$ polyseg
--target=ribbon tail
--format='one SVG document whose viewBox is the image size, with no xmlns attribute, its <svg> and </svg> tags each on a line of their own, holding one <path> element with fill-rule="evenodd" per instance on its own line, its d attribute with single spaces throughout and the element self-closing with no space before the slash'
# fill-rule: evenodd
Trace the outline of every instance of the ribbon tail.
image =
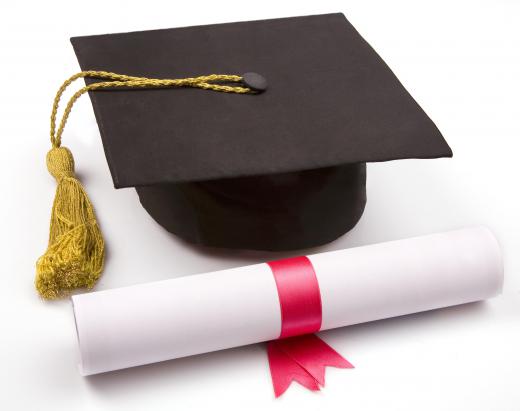
<svg viewBox="0 0 520 411">
<path fill-rule="evenodd" d="M 268 342 L 268 355 L 275 396 L 277 397 L 283 394 L 294 380 L 309 389 L 314 391 L 319 390 L 319 387 L 325 385 L 325 367 L 330 366 L 341 368 L 355 368 L 352 364 L 338 353 L 335 350 L 314 334 L 305 335 L 272 341 Z"/>
<path fill-rule="evenodd" d="M 313 376 L 309 374 L 306 370 L 280 349 L 279 344 L 280 339 L 267 342 L 267 348 L 268 358 L 271 375 L 275 396 L 277 398 L 283 394 L 289 387 L 294 380 L 310 390 L 315 391 L 319 390 L 319 386 Z"/>
</svg>

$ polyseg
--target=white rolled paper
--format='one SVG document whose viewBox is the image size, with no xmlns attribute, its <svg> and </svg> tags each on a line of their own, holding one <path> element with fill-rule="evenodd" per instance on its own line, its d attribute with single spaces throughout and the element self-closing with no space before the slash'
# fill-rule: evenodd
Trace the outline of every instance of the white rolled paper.
<svg viewBox="0 0 520 411">
<path fill-rule="evenodd" d="M 266 263 L 116 289 L 84 294 L 72 297 L 81 358 L 80 368 L 83 375 L 89 375 L 259 342 L 278 338 L 281 330 L 281 318 L 279 297 L 272 271 Z M 492 233 L 484 227 L 478 227 L 308 256 L 315 270 L 321 294 L 322 306 L 322 330 L 408 314 L 486 299 L 498 294 L 502 289 L 503 272 L 500 248 Z"/>
</svg>

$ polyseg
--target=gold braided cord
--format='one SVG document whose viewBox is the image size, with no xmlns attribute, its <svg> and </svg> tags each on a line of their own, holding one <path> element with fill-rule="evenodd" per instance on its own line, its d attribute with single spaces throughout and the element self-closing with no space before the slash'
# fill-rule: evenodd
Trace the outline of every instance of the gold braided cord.
<svg viewBox="0 0 520 411">
<path fill-rule="evenodd" d="M 47 156 L 47 167 L 58 183 L 52 210 L 48 247 L 44 254 L 37 260 L 35 286 L 41 296 L 46 299 L 54 299 L 65 295 L 76 288 L 92 288 L 100 276 L 103 268 L 105 254 L 103 237 L 95 216 L 93 207 L 82 185 L 75 175 L 73 156 L 69 149 L 61 146 L 61 139 L 65 125 L 75 102 L 86 92 L 104 89 L 131 89 L 181 87 L 191 87 L 222 92 L 244 94 L 252 90 L 241 85 L 242 77 L 235 75 L 212 75 L 179 79 L 154 79 L 124 75 L 102 71 L 83 71 L 72 76 L 63 83 L 56 94 L 51 114 L 50 134 L 52 147 Z M 103 80 L 83 87 L 74 93 L 67 103 L 58 128 L 56 128 L 56 120 L 59 103 L 64 92 L 74 81 L 81 78 L 95 78 Z"/>
<path fill-rule="evenodd" d="M 250 93 L 252 89 L 238 85 L 218 84 L 221 83 L 234 83 L 241 84 L 242 77 L 237 75 L 219 74 L 213 74 L 204 76 L 175 79 L 157 79 L 151 78 L 130 76 L 104 71 L 83 71 L 72 76 L 64 82 L 58 91 L 55 97 L 51 114 L 50 136 L 53 147 L 60 147 L 63 131 L 73 106 L 79 97 L 87 92 L 103 89 L 118 88 L 138 89 L 153 88 L 184 87 L 190 87 L 221 92 L 243 94 Z M 56 119 L 59 103 L 66 88 L 79 78 L 95 78 L 109 81 L 96 82 L 83 87 L 72 95 L 67 104 L 60 122 L 59 128 L 56 133 Z"/>
</svg>

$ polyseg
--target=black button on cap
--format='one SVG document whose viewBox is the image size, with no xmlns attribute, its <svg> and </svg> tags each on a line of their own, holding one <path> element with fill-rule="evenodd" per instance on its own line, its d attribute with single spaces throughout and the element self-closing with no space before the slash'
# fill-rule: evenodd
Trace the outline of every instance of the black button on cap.
<svg viewBox="0 0 520 411">
<path fill-rule="evenodd" d="M 249 72 L 242 75 L 242 81 L 244 85 L 253 90 L 259 92 L 265 91 L 267 88 L 267 81 L 264 77 L 257 73 Z"/>
</svg>

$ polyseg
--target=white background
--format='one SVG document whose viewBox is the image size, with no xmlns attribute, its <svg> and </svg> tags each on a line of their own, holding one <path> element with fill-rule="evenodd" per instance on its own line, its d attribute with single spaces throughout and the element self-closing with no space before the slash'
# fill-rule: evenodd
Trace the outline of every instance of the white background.
<svg viewBox="0 0 520 411">
<path fill-rule="evenodd" d="M 0 12 L 0 53 L 1 219 L 0 255 L 2 282 L 0 289 L 0 409 L 105 410 L 263 409 L 430 410 L 520 410 L 518 382 L 520 363 L 520 264 L 516 255 L 520 249 L 520 123 L 519 119 L 520 73 L 520 4 L 514 0 L 466 1 L 377 1 L 249 2 L 136 2 L 128 1 L 108 2 L 4 2 Z M 504 295 L 490 301 L 324 332 L 322 336 L 357 366 L 355 370 L 327 370 L 327 385 L 321 393 L 311 393 L 294 384 L 281 399 L 274 400 L 264 347 L 256 345 L 86 378 L 80 377 L 76 367 L 76 344 L 70 302 L 41 302 L 33 288 L 34 262 L 46 247 L 49 217 L 55 184 L 43 165 L 48 147 L 48 119 L 55 90 L 65 78 L 79 69 L 68 39 L 72 36 L 323 13 L 342 11 L 385 60 L 442 131 L 454 151 L 454 159 L 403 161 L 368 165 L 368 206 L 357 228 L 333 243 L 304 253 L 339 249 L 484 223 L 494 231 L 503 247 L 505 262 Z M 132 188 L 114 191 L 89 100 L 84 97 L 74 110 L 63 139 L 75 154 L 78 171 L 95 205 L 108 247 L 106 270 L 96 289 L 105 289 L 242 265 L 288 255 L 214 250 L 188 246 L 156 225 L 141 207 Z"/>
</svg>

